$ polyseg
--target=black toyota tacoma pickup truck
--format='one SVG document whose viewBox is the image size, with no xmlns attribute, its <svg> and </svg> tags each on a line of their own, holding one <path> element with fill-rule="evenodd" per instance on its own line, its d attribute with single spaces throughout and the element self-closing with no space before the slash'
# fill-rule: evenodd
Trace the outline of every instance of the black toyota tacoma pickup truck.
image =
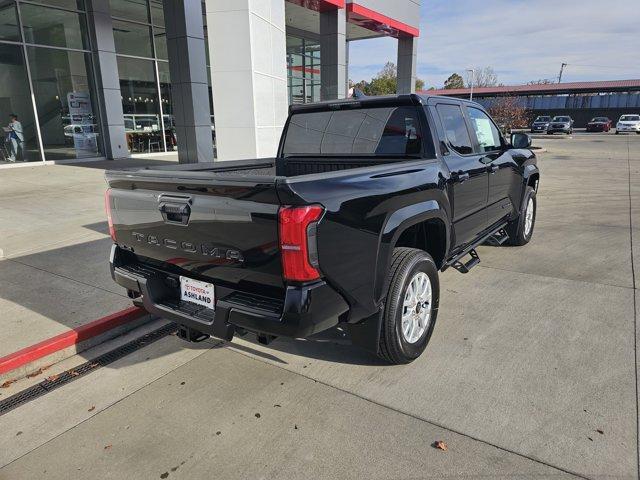
<svg viewBox="0 0 640 480">
<path fill-rule="evenodd" d="M 433 332 L 439 305 L 439 272 L 452 266 L 464 274 L 479 262 L 475 248 L 482 243 L 523 245 L 529 242 L 534 228 L 539 173 L 528 135 L 517 132 L 507 141 L 480 104 L 457 99 L 434 96 L 402 95 L 291 106 L 276 158 L 179 165 L 107 172 L 106 208 L 113 245 L 110 259 L 112 276 L 140 306 L 179 325 L 179 336 L 192 342 L 212 336 L 230 341 L 236 334 L 255 333 L 265 345 L 278 336 L 305 337 L 339 325 L 349 331 L 353 342 L 396 364 L 411 362 L 423 352 Z"/>
</svg>

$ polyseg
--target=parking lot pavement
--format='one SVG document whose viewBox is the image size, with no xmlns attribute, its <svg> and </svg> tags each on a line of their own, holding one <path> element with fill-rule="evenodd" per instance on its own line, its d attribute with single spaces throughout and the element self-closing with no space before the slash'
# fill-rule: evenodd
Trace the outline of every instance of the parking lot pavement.
<svg viewBox="0 0 640 480">
<path fill-rule="evenodd" d="M 170 336 L 3 416 L 2 446 L 12 446 L 0 460 L 0 478 L 69 478 L 197 478 L 214 475 L 223 478 L 424 478 L 428 476 L 495 475 L 549 478 L 571 473 L 591 478 L 637 478 L 638 446 L 636 327 L 640 297 L 634 277 L 640 256 L 640 136 L 582 136 L 564 141 L 537 142 L 550 150 L 539 159 L 542 173 L 536 231 L 531 244 L 521 248 L 484 246 L 479 249 L 482 264 L 467 275 L 448 270 L 441 278 L 442 296 L 438 324 L 426 354 L 410 366 L 390 367 L 351 347 L 343 333 L 334 330 L 307 340 L 278 339 L 267 348 L 246 337 L 224 346 L 211 342 L 193 348 Z M 450 446 L 446 453 L 430 446 L 439 439 Z"/>
<path fill-rule="evenodd" d="M 0 260 L 0 310 L 3 322 L 3 335 L 0 344 L 0 357 L 130 306 L 130 301 L 123 290 L 112 283 L 108 268 L 108 254 L 111 243 L 106 224 L 103 195 L 106 185 L 103 177 L 105 168 L 122 168 L 151 161 L 135 160 L 108 161 L 73 165 L 49 165 L 0 170 Z"/>
</svg>

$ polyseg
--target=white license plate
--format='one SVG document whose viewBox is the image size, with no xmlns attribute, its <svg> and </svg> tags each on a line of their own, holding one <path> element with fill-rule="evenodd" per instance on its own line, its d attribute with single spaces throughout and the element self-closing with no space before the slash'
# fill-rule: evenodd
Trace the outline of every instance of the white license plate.
<svg viewBox="0 0 640 480">
<path fill-rule="evenodd" d="M 181 300 L 200 305 L 211 309 L 215 308 L 214 284 L 204 282 L 181 276 L 180 278 Z"/>
</svg>

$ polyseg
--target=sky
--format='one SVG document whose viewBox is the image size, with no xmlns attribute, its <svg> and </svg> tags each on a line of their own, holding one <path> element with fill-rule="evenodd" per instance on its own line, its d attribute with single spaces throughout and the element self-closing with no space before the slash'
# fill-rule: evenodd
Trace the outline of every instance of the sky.
<svg viewBox="0 0 640 480">
<path fill-rule="evenodd" d="M 562 62 L 567 63 L 562 82 L 600 80 L 640 79 L 640 0 L 422 0 L 417 75 L 426 82 L 425 88 L 433 87 L 441 88 L 445 80 L 454 72 L 467 77 L 466 69 L 489 66 L 496 72 L 499 82 L 506 85 L 521 84 L 540 79 L 557 79 Z M 391 37 L 350 42 L 349 61 L 349 78 L 354 81 L 371 80 L 387 61 L 396 62 L 397 41 Z"/>
</svg>

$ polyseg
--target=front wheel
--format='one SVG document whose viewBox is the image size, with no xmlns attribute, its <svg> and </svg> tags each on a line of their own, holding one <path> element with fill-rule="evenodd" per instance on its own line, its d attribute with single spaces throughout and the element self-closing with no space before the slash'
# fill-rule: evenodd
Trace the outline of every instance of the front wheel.
<svg viewBox="0 0 640 480">
<path fill-rule="evenodd" d="M 518 218 L 509 223 L 507 227 L 507 232 L 509 236 L 509 245 L 522 246 L 527 244 L 531 240 L 535 224 L 537 207 L 536 194 L 535 190 L 531 187 L 527 186 Z"/>
<path fill-rule="evenodd" d="M 439 282 L 437 268 L 431 256 L 425 251 L 405 247 L 394 249 L 387 281 L 388 287 L 383 314 L 382 329 L 380 335 L 379 356 L 391 364 L 408 364 L 420 356 L 428 344 L 434 329 L 439 305 Z"/>
</svg>

